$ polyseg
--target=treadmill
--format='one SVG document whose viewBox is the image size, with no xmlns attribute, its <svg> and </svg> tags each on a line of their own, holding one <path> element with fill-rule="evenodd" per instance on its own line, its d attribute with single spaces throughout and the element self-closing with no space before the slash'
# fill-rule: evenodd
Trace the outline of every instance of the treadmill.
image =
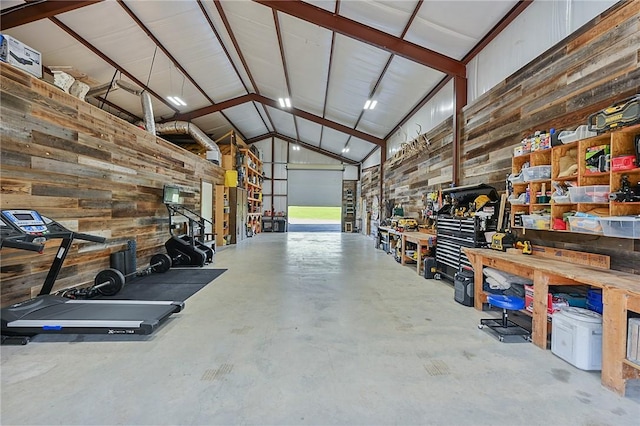
<svg viewBox="0 0 640 426">
<path fill-rule="evenodd" d="M 62 240 L 40 292 L 37 297 L 11 305 L 1 309 L 1 325 L 2 343 L 14 343 L 27 344 L 32 336 L 39 334 L 51 334 L 64 333 L 68 334 L 149 335 L 168 317 L 184 308 L 184 302 L 171 301 L 105 300 L 75 300 L 50 294 L 74 239 L 100 243 L 104 242 L 105 238 L 71 231 L 60 224 L 40 214 L 34 210 L 1 210 L 0 215 L 0 246 L 42 252 L 45 240 L 54 239 Z"/>
</svg>

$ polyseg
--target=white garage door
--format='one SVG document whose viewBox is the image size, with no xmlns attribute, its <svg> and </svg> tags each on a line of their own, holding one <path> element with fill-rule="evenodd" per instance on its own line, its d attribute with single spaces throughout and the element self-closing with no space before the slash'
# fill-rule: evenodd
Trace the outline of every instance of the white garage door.
<svg viewBox="0 0 640 426">
<path fill-rule="evenodd" d="M 342 200 L 342 184 L 343 170 L 307 170 L 288 167 L 288 206 L 310 206 L 337 207 L 341 206 Z"/>
</svg>

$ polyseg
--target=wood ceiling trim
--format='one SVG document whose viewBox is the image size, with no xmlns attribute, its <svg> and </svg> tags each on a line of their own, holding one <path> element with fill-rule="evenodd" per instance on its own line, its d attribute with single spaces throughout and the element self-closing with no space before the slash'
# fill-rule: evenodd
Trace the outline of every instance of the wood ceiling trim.
<svg viewBox="0 0 640 426">
<path fill-rule="evenodd" d="M 269 138 L 278 138 L 292 144 L 297 144 L 307 149 L 312 151 L 329 157 L 348 164 L 354 166 L 360 164 L 357 161 L 346 158 L 334 153 L 315 146 L 301 141 L 295 138 L 280 134 L 276 132 L 266 133 L 266 134 L 255 137 L 244 141 L 248 144 L 252 144 Z"/>
<path fill-rule="evenodd" d="M 371 45 L 450 75 L 466 76 L 466 68 L 463 63 L 452 58 L 368 26 L 338 15 L 302 1 L 254 0 L 253 1 L 279 11 L 339 33 Z"/>
<path fill-rule="evenodd" d="M 75 1 L 77 0 L 68 1 L 60 0 L 50 1 L 29 1 L 24 4 L 20 4 L 3 10 L 0 14 L 0 30 L 5 30 L 55 16 L 60 14 L 91 5 L 104 1 L 105 0 Z"/>
</svg>

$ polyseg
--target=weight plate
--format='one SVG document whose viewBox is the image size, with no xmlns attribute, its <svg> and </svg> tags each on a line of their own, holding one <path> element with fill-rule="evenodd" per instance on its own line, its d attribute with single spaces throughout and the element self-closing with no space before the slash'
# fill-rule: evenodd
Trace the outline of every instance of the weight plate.
<svg viewBox="0 0 640 426">
<path fill-rule="evenodd" d="M 150 261 L 150 266 L 153 271 L 157 273 L 165 273 L 171 268 L 172 264 L 172 260 L 168 255 L 163 253 L 160 253 L 153 256 Z"/>
<path fill-rule="evenodd" d="M 97 290 L 101 295 L 108 296 L 114 296 L 124 287 L 125 281 L 124 275 L 117 269 L 110 268 L 101 271 L 95 276 L 93 289 Z"/>
</svg>

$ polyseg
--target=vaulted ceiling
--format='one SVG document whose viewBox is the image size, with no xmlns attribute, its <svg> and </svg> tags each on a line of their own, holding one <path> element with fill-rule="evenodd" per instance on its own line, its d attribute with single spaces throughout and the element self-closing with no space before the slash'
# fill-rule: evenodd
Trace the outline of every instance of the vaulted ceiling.
<svg viewBox="0 0 640 426">
<path fill-rule="evenodd" d="M 267 0 L 203 1 L 165 0 L 47 1 L 2 0 L 0 29 L 42 53 L 44 67 L 60 67 L 93 87 L 117 79 L 129 82 L 151 93 L 155 121 L 189 120 L 214 139 L 233 129 L 249 143 L 273 136 L 352 163 L 364 160 L 451 78 L 466 78 L 466 63 L 532 1 L 496 0 L 442 1 L 419 0 L 371 1 L 350 0 L 276 1 Z M 112 90 L 89 101 L 131 122 L 139 121 L 143 114 L 139 99 L 122 90 Z M 166 97 L 179 96 L 187 106 L 176 106 Z M 367 100 L 378 101 L 375 109 L 363 109 Z M 291 107 L 280 106 L 279 98 L 290 98 Z"/>
</svg>

